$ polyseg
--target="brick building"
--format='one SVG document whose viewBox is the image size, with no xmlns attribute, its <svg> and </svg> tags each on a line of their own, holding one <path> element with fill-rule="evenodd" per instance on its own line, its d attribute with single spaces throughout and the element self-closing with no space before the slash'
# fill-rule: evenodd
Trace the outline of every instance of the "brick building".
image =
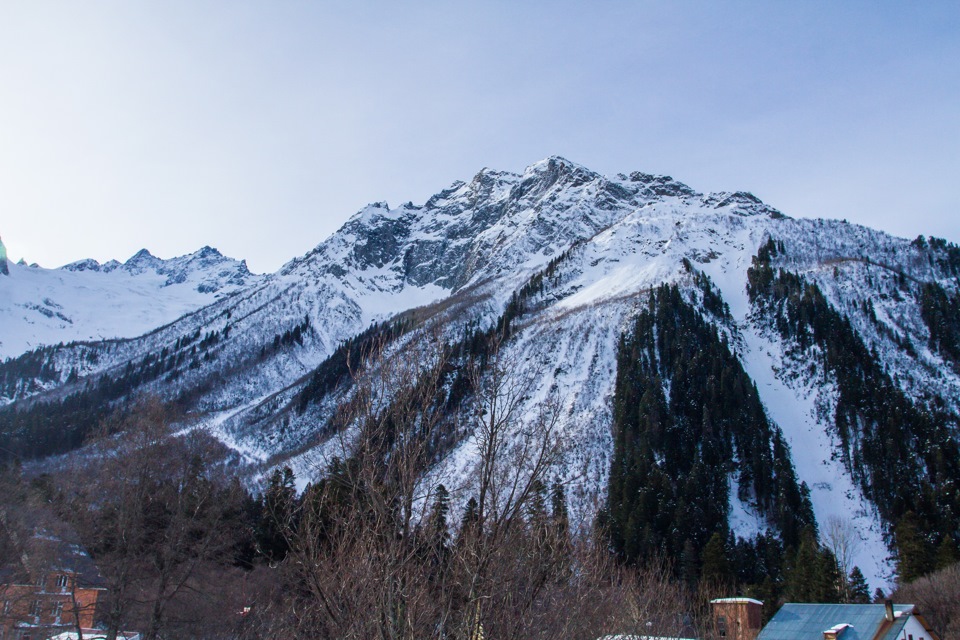
<svg viewBox="0 0 960 640">
<path fill-rule="evenodd" d="M 29 552 L 22 555 L 19 563 L 0 569 L 0 640 L 41 640 L 64 632 L 94 629 L 96 622 L 98 604 L 105 590 L 104 582 L 91 558 L 79 545 L 42 533 L 36 533 L 28 546 Z"/>
</svg>

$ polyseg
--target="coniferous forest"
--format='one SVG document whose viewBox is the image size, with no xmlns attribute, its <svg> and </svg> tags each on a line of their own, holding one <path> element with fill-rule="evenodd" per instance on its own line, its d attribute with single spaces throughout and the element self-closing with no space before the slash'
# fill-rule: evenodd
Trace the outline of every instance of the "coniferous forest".
<svg viewBox="0 0 960 640">
<path fill-rule="evenodd" d="M 816 347 L 822 367 L 835 379 L 838 393 L 834 424 L 844 452 L 842 461 L 886 520 L 893 523 L 901 577 L 912 579 L 936 567 L 935 550 L 941 546 L 955 548 L 960 536 L 960 452 L 955 435 L 957 428 L 955 417 L 935 405 L 923 406 L 908 399 L 876 357 L 851 328 L 850 321 L 831 306 L 818 287 L 797 274 L 771 266 L 771 260 L 783 251 L 783 245 L 771 240 L 759 251 L 748 274 L 748 291 L 752 301 L 770 317 L 780 334 L 803 350 Z M 929 325 L 932 347 L 950 355 L 955 332 L 957 299 L 950 300 L 938 285 L 925 284 L 920 289 L 924 320 Z M 904 288 L 911 285 L 904 279 L 900 279 Z"/>
<path fill-rule="evenodd" d="M 817 527 L 806 486 L 796 480 L 787 447 L 777 427 L 769 422 L 753 384 L 733 355 L 723 327 L 723 306 L 715 305 L 714 323 L 708 322 L 674 286 L 662 286 L 650 294 L 646 306 L 620 345 L 614 416 L 614 450 L 609 481 L 608 504 L 598 519 L 619 559 L 629 564 L 642 564 L 658 556 L 672 558 L 675 576 L 689 585 L 751 595 L 767 602 L 788 601 L 833 602 L 862 600 L 861 588 L 854 597 L 848 585 L 857 575 L 841 577 L 834 555 L 818 542 Z M 730 492 L 765 516 L 771 528 L 751 539 L 738 538 L 728 528 Z M 716 296 L 705 276 L 697 277 L 703 297 Z"/>
</svg>

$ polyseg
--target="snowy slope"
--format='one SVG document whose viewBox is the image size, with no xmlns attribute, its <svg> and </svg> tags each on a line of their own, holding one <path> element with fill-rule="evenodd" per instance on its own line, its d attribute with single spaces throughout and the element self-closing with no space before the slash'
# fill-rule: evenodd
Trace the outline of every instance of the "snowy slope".
<svg viewBox="0 0 960 640">
<path fill-rule="evenodd" d="M 213 248 L 205 247 L 195 253 L 163 261 L 143 250 L 122 264 L 114 261 L 102 265 L 93 260 L 79 261 L 54 270 L 10 263 L 9 272 L 0 281 L 0 358 L 13 357 L 39 346 L 74 341 L 85 341 L 138 336 L 256 283 L 261 277 L 250 274 L 244 263 L 223 256 Z"/>
<path fill-rule="evenodd" d="M 646 300 L 646 292 L 665 282 L 690 287 L 682 262 L 684 258 L 715 280 L 731 310 L 734 325 L 730 332 L 745 368 L 756 383 L 767 412 L 789 442 L 798 476 L 810 486 L 814 509 L 820 523 L 837 516 L 851 523 L 861 543 L 853 559 L 873 585 L 886 585 L 891 573 L 880 517 L 836 458 L 830 407 L 832 389 L 828 381 L 789 376 L 790 367 L 784 363 L 786 347 L 776 334 L 757 320 L 746 295 L 746 271 L 758 247 L 772 234 L 793 240 L 794 256 L 807 256 L 801 263 L 808 269 L 838 255 L 847 255 L 845 246 L 823 246 L 809 230 L 812 223 L 762 215 L 745 216 L 742 208 L 705 206 L 705 198 L 694 203 L 668 199 L 639 208 L 577 248 L 559 268 L 559 286 L 551 293 L 548 305 L 531 319 L 509 347 L 508 356 L 541 372 L 527 412 L 532 418 L 537 401 L 553 389 L 562 389 L 565 460 L 559 472 L 570 485 L 577 519 L 587 524 L 605 489 L 612 442 L 610 430 L 617 339 L 629 326 L 629 319 Z M 430 482 L 441 482 L 469 496 L 475 446 L 470 438 L 434 472 Z M 751 535 L 769 527 L 750 505 L 743 505 L 731 491 L 731 526 L 739 535 Z M 943 373 L 941 392 L 955 395 L 960 387 L 952 373 Z M 872 239 L 886 247 L 909 246 L 906 242 L 871 231 Z M 837 229 L 862 233 L 863 229 L 844 226 Z"/>
</svg>

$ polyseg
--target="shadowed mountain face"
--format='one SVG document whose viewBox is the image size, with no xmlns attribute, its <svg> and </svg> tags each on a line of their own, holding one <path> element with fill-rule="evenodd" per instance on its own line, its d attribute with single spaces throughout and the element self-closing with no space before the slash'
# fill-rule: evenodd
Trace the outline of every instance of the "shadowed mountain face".
<svg viewBox="0 0 960 640">
<path fill-rule="evenodd" d="M 216 300 L 137 338 L 46 347 L 0 365 L 0 398 L 11 406 L 0 414 L 1 446 L 36 457 L 76 447 L 107 409 L 122 408 L 138 392 L 177 401 L 192 419 L 243 455 L 253 475 L 278 462 L 290 463 L 305 479 L 341 451 L 352 427 L 333 418 L 355 392 L 361 354 L 376 349 L 428 368 L 426 345 L 447 344 L 450 361 L 442 387 L 447 426 L 426 482 L 469 490 L 476 459 L 470 416 L 471 389 L 464 381 L 471 361 L 486 358 L 481 339 L 499 328 L 499 354 L 527 387 L 510 436 L 518 442 L 548 397 L 558 407 L 562 454 L 554 475 L 571 483 L 574 514 L 587 520 L 613 486 L 619 494 L 612 518 L 653 522 L 644 535 L 664 538 L 663 520 L 682 508 L 746 537 L 769 529 L 795 539 L 804 523 L 843 516 L 865 542 L 858 563 L 875 585 L 887 569 L 884 530 L 909 510 L 917 513 L 928 531 L 954 531 L 959 472 L 949 458 L 957 443 L 960 249 L 940 239 L 908 241 L 844 222 L 791 219 L 747 192 L 701 194 L 670 177 L 638 173 L 606 177 L 554 156 L 515 174 L 484 169 L 468 182 L 457 182 L 420 205 L 370 204 L 324 242 L 270 276 L 256 277 L 209 248 L 183 258 L 175 267 L 142 251 L 124 265 L 76 263 L 65 268 L 73 275 L 152 274 L 167 288 L 210 285 Z M 708 506 L 694 486 L 683 490 L 679 472 L 710 489 Z M 637 491 L 672 497 L 669 506 L 636 499 Z M 690 535 L 691 546 L 703 547 L 713 530 Z M 899 483 L 880 470 L 895 459 Z M 374 361 L 365 371 L 375 379 L 383 367 Z M 638 542 L 621 537 L 623 549 Z"/>
</svg>

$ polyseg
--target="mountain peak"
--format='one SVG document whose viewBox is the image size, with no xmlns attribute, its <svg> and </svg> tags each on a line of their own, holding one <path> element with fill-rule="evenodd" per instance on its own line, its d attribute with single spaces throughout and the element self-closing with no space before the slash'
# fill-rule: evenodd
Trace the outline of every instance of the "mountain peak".
<svg viewBox="0 0 960 640">
<path fill-rule="evenodd" d="M 669 175 L 651 174 L 635 171 L 626 176 L 622 176 L 625 180 L 642 185 L 651 195 L 658 196 L 697 196 L 701 195 L 685 184 L 676 180 Z"/>
<path fill-rule="evenodd" d="M 561 179 L 573 179 L 572 186 L 576 186 L 602 176 L 583 165 L 578 164 L 560 156 L 554 155 L 531 165 L 524 172 L 524 178 L 531 174 L 545 176 L 551 180 L 551 184 Z"/>
<path fill-rule="evenodd" d="M 217 249 L 208 245 L 206 245 L 193 254 L 198 257 L 207 258 L 224 257 L 222 253 Z"/>
<path fill-rule="evenodd" d="M 584 171 L 589 173 L 593 173 L 590 169 L 578 163 L 569 160 L 559 155 L 551 155 L 527 167 L 524 173 L 531 172 L 536 172 L 546 170 L 555 170 L 559 169 L 576 170 Z"/>
<path fill-rule="evenodd" d="M 79 272 L 88 271 L 101 271 L 102 266 L 96 259 L 85 259 L 76 261 L 63 266 L 61 269 L 67 271 Z"/>
<path fill-rule="evenodd" d="M 765 203 L 753 193 L 742 191 L 734 192 L 720 192 L 707 194 L 702 200 L 703 204 L 717 209 L 727 208 L 741 215 L 766 215 L 772 218 L 785 218 L 786 216 L 776 209 Z"/>
<path fill-rule="evenodd" d="M 143 248 L 129 258 L 125 264 L 129 265 L 139 263 L 148 260 L 155 260 L 157 259 L 150 251 L 145 248 Z"/>
<path fill-rule="evenodd" d="M 581 165 L 574 163 L 559 156 L 551 156 L 526 168 L 523 174 L 518 189 L 514 195 L 518 197 L 540 197 L 555 187 L 564 188 L 576 188 L 603 177 Z"/>
</svg>

